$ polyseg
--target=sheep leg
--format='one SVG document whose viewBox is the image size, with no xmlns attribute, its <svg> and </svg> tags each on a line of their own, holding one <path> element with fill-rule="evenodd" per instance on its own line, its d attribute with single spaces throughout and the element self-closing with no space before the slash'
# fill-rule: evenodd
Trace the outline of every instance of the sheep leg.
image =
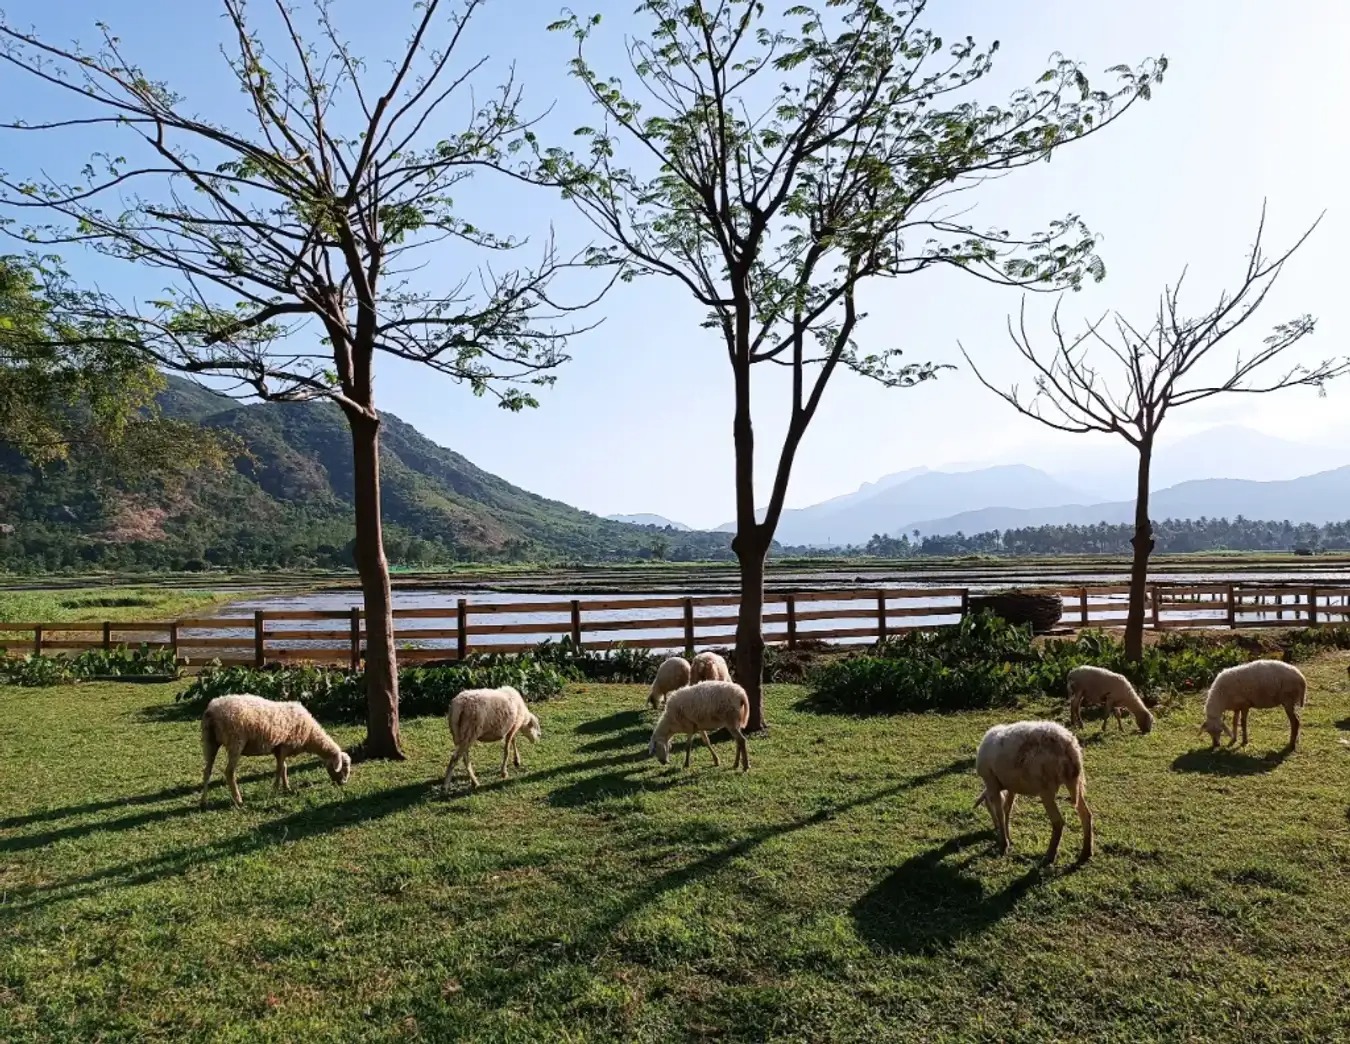
<svg viewBox="0 0 1350 1044">
<path fill-rule="evenodd" d="M 1077 727 L 1082 727 L 1081 706 L 1082 708 L 1082 695 L 1075 693 L 1071 695 L 1070 710 L 1070 724 Z"/>
<path fill-rule="evenodd" d="M 1301 727 L 1301 721 L 1299 711 L 1293 706 L 1286 705 L 1285 709 L 1290 725 L 1290 732 L 1289 749 L 1292 751 L 1297 748 L 1297 743 Z"/>
<path fill-rule="evenodd" d="M 1112 709 L 1112 715 L 1115 719 L 1118 726 L 1118 731 L 1123 732 L 1123 720 L 1124 712 L 1122 708 L 1117 707 Z"/>
<path fill-rule="evenodd" d="M 1045 863 L 1053 863 L 1056 857 L 1061 840 L 1064 826 L 1064 818 L 1057 804 L 1054 794 L 1042 794 L 1042 801 L 1052 824 L 1052 830 L 1051 839 L 1045 857 Z"/>
<path fill-rule="evenodd" d="M 520 768 L 522 764 L 519 752 L 518 733 L 512 737 L 511 745 L 513 758 L 513 764 L 516 768 Z"/>
<path fill-rule="evenodd" d="M 478 788 L 480 784 L 475 772 L 471 763 L 471 748 L 466 746 L 464 752 L 463 761 L 472 785 L 474 788 Z"/>
<path fill-rule="evenodd" d="M 453 769 L 457 761 L 464 755 L 465 749 L 457 746 L 454 751 L 445 771 L 443 782 L 443 790 L 449 791 Z"/>
<path fill-rule="evenodd" d="M 1241 716 L 1240 720 L 1242 737 L 1241 741 L 1241 745 L 1245 747 L 1249 743 L 1248 734 L 1248 717 L 1250 708 L 1244 708 L 1241 712 Z"/>
<path fill-rule="evenodd" d="M 290 793 L 290 790 L 285 755 L 279 752 L 275 752 L 276 764 L 276 770 L 274 780 L 274 788 L 278 789 L 285 793 Z"/>
<path fill-rule="evenodd" d="M 1080 819 L 1083 835 L 1082 846 L 1080 850 L 1079 862 L 1087 862 L 1093 854 L 1093 816 L 1086 802 L 1081 784 L 1074 795 L 1074 806 Z"/>
<path fill-rule="evenodd" d="M 684 768 L 690 768 L 691 756 L 692 747 L 695 737 L 695 733 L 689 733 L 687 737 L 686 750 L 686 755 L 684 763 Z"/>
<path fill-rule="evenodd" d="M 207 794 L 214 764 L 220 745 L 212 739 L 203 743 L 204 766 L 202 786 L 199 806 L 205 809 L 207 802 Z"/>
<path fill-rule="evenodd" d="M 991 816 L 1000 853 L 1006 855 L 1009 849 L 1005 824 L 1003 818 L 1003 794 L 1001 790 L 991 789 L 987 784 L 982 798 Z"/>
<path fill-rule="evenodd" d="M 714 765 L 719 767 L 720 761 L 716 751 L 710 742 L 707 731 L 700 733 L 703 742 L 710 752 Z M 739 759 L 739 750 L 738 757 Z"/>
<path fill-rule="evenodd" d="M 504 738 L 503 745 L 503 752 L 500 773 L 502 779 L 508 778 L 508 773 L 507 769 L 509 757 L 516 734 L 516 730 L 512 729 Z"/>
<path fill-rule="evenodd" d="M 1233 710 L 1233 725 L 1230 731 L 1230 737 L 1226 745 L 1230 747 L 1236 744 L 1238 740 L 1238 727 L 1241 712 L 1238 710 Z"/>
<path fill-rule="evenodd" d="M 739 727 L 729 727 L 729 731 L 736 740 L 737 748 L 736 760 L 733 765 L 733 769 L 739 766 L 743 766 L 744 771 L 749 771 L 748 748 L 746 738 Z"/>
<path fill-rule="evenodd" d="M 242 796 L 239 789 L 237 778 L 237 769 L 240 756 L 240 752 L 232 748 L 228 752 L 226 768 L 226 777 L 233 804 L 237 807 L 242 807 Z"/>
<path fill-rule="evenodd" d="M 1005 850 L 1011 850 L 1010 818 L 1017 796 L 1012 790 L 1004 792 L 1002 804 L 1003 835 L 1005 840 Z"/>
</svg>

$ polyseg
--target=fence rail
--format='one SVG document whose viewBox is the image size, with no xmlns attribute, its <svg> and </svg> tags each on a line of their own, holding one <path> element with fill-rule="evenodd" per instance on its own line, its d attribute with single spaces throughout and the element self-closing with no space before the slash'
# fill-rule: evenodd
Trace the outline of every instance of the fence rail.
<svg viewBox="0 0 1350 1044">
<path fill-rule="evenodd" d="M 471 653 L 524 651 L 544 641 L 567 638 L 580 647 L 599 651 L 619 647 L 687 651 L 734 644 L 738 597 L 732 594 L 479 603 L 461 599 L 438 607 L 395 609 L 395 643 L 400 659 L 410 662 L 462 659 Z M 61 653 L 144 644 L 156 649 L 171 649 L 180 660 L 245 665 L 306 661 L 359 667 L 368 646 L 364 612 L 356 606 L 342 610 L 256 611 L 250 616 L 192 617 L 172 621 L 0 623 L 0 654 Z M 907 631 L 951 626 L 967 613 L 972 592 L 965 588 L 824 590 L 766 594 L 762 618 L 765 642 L 795 647 L 807 641 L 868 642 Z M 1350 581 L 1312 584 L 1160 583 L 1147 587 L 1146 625 L 1152 629 L 1314 626 L 1350 620 Z M 1062 597 L 1061 628 L 1123 626 L 1127 609 L 1127 586 L 1038 589 Z"/>
</svg>

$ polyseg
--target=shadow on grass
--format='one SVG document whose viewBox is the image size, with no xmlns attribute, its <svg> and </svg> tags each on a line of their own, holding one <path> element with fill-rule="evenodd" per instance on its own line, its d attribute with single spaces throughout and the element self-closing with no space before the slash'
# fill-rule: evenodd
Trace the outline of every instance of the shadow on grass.
<svg viewBox="0 0 1350 1044">
<path fill-rule="evenodd" d="M 124 862 L 87 874 L 47 884 L 12 889 L 0 911 L 0 923 L 20 917 L 25 911 L 104 892 L 110 888 L 142 885 L 178 876 L 198 867 L 214 865 L 222 859 L 251 854 L 358 824 L 366 825 L 398 813 L 425 800 L 433 788 L 425 780 L 357 797 L 341 799 L 316 807 L 307 808 L 214 842 L 189 845 L 160 855 Z M 205 812 L 195 809 L 169 810 L 172 814 L 237 815 L 228 804 L 210 806 Z"/>
<path fill-rule="evenodd" d="M 0 820 L 0 829 L 14 829 L 38 823 L 50 822 L 117 809 L 157 804 L 197 796 L 200 790 L 200 782 L 180 785 L 144 794 L 59 807 Z M 238 782 L 243 785 L 273 778 L 274 770 L 270 767 L 267 771 L 248 774 L 239 773 Z M 317 770 L 321 766 L 317 760 L 288 765 L 288 775 L 293 776 Z M 218 760 L 213 785 L 223 785 L 222 762 Z M 108 824 L 87 824 L 83 829 L 92 832 Z"/>
<path fill-rule="evenodd" d="M 604 717 L 586 721 L 576 726 L 574 732 L 580 735 L 604 735 L 635 728 L 645 722 L 646 712 L 642 709 L 634 708 L 617 712 Z"/>
<path fill-rule="evenodd" d="M 646 765 L 636 764 L 630 768 L 587 777 L 555 789 L 547 796 L 548 805 L 557 808 L 578 808 L 597 802 L 629 797 L 642 792 L 660 792 L 681 784 L 686 778 L 685 774 L 652 775 Z M 635 763 L 645 761 L 645 755 L 634 755 L 624 760 Z M 726 770 L 727 766 L 725 761 L 720 768 L 707 764 L 707 769 L 714 771 Z"/>
<path fill-rule="evenodd" d="M 1335 722 L 1334 725 L 1338 730 L 1350 730 L 1350 717 L 1345 717 Z"/>
<path fill-rule="evenodd" d="M 1261 757 L 1225 747 L 1217 749 L 1205 748 L 1185 753 L 1179 756 L 1172 762 L 1171 769 L 1176 772 L 1206 774 L 1220 776 L 1244 776 L 1264 774 L 1272 771 L 1285 761 L 1292 751 L 1287 747 Z"/>
<path fill-rule="evenodd" d="M 978 843 L 989 844 L 990 832 L 981 830 L 961 835 L 934 849 L 908 859 L 855 903 L 852 914 L 860 935 L 887 952 L 928 955 L 960 939 L 982 933 L 1010 913 L 1025 894 L 1043 877 L 1043 869 L 1036 865 L 997 892 L 987 893 L 981 879 L 964 872 L 973 855 L 956 861 L 949 858 Z"/>
<path fill-rule="evenodd" d="M 579 745 L 576 750 L 581 753 L 594 753 L 626 749 L 634 750 L 639 749 L 645 751 L 651 737 L 651 728 L 644 726 L 613 733 L 608 736 Z"/>
<path fill-rule="evenodd" d="M 139 709 L 132 718 L 135 722 L 144 724 L 181 723 L 201 719 L 204 708 L 201 704 L 179 701 L 152 704 Z"/>
</svg>

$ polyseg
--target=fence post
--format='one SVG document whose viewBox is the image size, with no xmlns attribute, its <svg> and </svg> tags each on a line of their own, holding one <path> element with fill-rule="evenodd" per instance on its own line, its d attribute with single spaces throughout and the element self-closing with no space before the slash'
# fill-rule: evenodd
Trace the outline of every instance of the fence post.
<svg viewBox="0 0 1350 1044">
<path fill-rule="evenodd" d="M 254 655 L 255 667 L 259 669 L 263 668 L 265 664 L 264 630 L 265 614 L 261 609 L 254 613 Z"/>
<path fill-rule="evenodd" d="M 353 673 L 359 671 L 361 666 L 361 607 L 353 606 L 350 611 L 350 668 Z"/>
<path fill-rule="evenodd" d="M 179 655 L 179 625 L 177 621 L 172 621 L 169 626 L 169 640 L 171 653 L 176 663 Z"/>
<path fill-rule="evenodd" d="M 35 637 L 34 638 L 34 655 L 41 656 L 42 652 L 43 632 L 43 628 L 39 625 L 34 628 Z"/>
<path fill-rule="evenodd" d="M 878 642 L 884 642 L 887 638 L 887 600 L 885 591 L 878 592 Z"/>
<path fill-rule="evenodd" d="M 1236 585 L 1230 582 L 1227 586 L 1227 616 L 1230 629 L 1236 629 Z"/>
<path fill-rule="evenodd" d="M 1277 621 L 1282 621 L 1284 617 L 1283 606 L 1283 594 L 1279 594 L 1275 596 L 1275 603 L 1277 607 L 1276 614 Z"/>
<path fill-rule="evenodd" d="M 786 599 L 787 631 L 787 646 L 789 650 L 795 650 L 797 643 L 796 610 L 795 594 L 787 594 Z"/>
<path fill-rule="evenodd" d="M 1160 629 L 1160 609 L 1158 595 L 1158 587 L 1156 583 L 1149 586 L 1149 592 L 1151 600 L 1151 606 L 1152 628 L 1156 631 Z"/>
<path fill-rule="evenodd" d="M 112 644 L 111 645 L 112 626 L 110 621 L 104 621 L 103 626 L 102 638 L 103 648 L 106 651 L 111 650 Z"/>
<path fill-rule="evenodd" d="M 962 620 L 969 615 L 970 607 L 970 594 L 968 588 L 964 588 L 961 593 L 960 614 Z"/>
<path fill-rule="evenodd" d="M 1308 622 L 1309 626 L 1317 626 L 1319 622 L 1317 600 L 1318 594 L 1317 587 L 1309 588 L 1308 597 L 1309 597 L 1308 610 Z"/>
<path fill-rule="evenodd" d="M 1088 592 L 1087 588 L 1085 587 L 1079 589 L 1080 626 L 1087 627 L 1089 623 Z"/>
<path fill-rule="evenodd" d="M 460 598 L 457 604 L 457 658 L 462 661 L 467 657 L 468 649 L 468 635 L 467 630 L 469 613 L 467 600 Z"/>
<path fill-rule="evenodd" d="M 579 600 L 573 599 L 571 602 L 571 640 L 575 650 L 580 651 L 582 646 L 581 625 L 581 612 Z"/>
<path fill-rule="evenodd" d="M 683 602 L 684 635 L 686 655 L 692 659 L 695 653 L 695 627 L 693 602 L 691 597 L 686 597 Z"/>
</svg>

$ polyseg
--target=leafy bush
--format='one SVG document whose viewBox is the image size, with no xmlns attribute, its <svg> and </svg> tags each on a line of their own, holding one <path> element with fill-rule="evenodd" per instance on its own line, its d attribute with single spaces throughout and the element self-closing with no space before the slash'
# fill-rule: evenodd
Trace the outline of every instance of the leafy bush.
<svg viewBox="0 0 1350 1044">
<path fill-rule="evenodd" d="M 247 667 L 224 667 L 210 665 L 175 699 L 200 708 L 217 696 L 235 693 L 252 693 L 269 699 L 301 701 L 318 719 L 331 722 L 355 722 L 366 718 L 366 695 L 364 673 L 312 665 L 299 665 L 260 670 Z M 399 671 L 400 715 L 405 718 L 444 715 L 453 697 L 466 689 L 511 686 L 519 690 L 528 702 L 539 702 L 559 695 L 568 679 L 559 669 L 530 655 L 509 656 L 491 654 L 473 657 L 454 666 L 408 667 Z"/>
<path fill-rule="evenodd" d="M 1122 641 L 1101 631 L 1084 631 L 1069 639 L 1033 643 L 1029 627 L 1017 627 L 986 613 L 964 619 L 959 626 L 928 632 L 908 632 L 880 643 L 868 654 L 825 663 L 812 673 L 810 705 L 823 710 L 859 714 L 873 714 L 1011 706 L 1030 698 L 1065 700 L 1067 673 L 1078 665 L 1093 664 L 1127 675 L 1146 702 L 1156 704 L 1159 694 L 1204 691 L 1220 670 L 1250 660 L 1261 653 L 1229 640 L 1215 640 L 1203 635 L 1169 634 L 1155 645 L 1146 647 L 1141 661 L 1127 663 Z"/>
<path fill-rule="evenodd" d="M 177 677 L 180 671 L 173 653 L 170 649 L 151 649 L 145 644 L 131 650 L 124 646 L 109 650 L 87 650 L 75 656 L 28 655 L 21 658 L 0 657 L 0 683 L 31 687 L 42 687 L 66 684 L 101 676 L 142 677 L 166 676 Z"/>
<path fill-rule="evenodd" d="M 569 637 L 558 641 L 546 640 L 535 648 L 531 654 L 536 661 L 550 665 L 564 674 L 569 680 L 616 683 L 649 683 L 665 657 L 649 651 L 621 646 L 607 651 L 589 650 L 575 646 Z"/>
</svg>

